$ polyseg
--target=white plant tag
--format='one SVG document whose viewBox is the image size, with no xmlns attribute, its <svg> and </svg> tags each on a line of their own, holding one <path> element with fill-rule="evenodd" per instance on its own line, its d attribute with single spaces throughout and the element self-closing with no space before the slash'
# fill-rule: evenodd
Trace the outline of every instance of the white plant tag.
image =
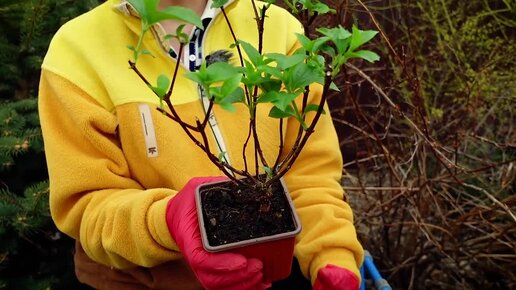
<svg viewBox="0 0 516 290">
<path fill-rule="evenodd" d="M 155 130 L 149 105 L 147 104 L 140 104 L 139 107 L 140 114 L 142 127 L 144 135 L 147 153 L 148 158 L 153 158 L 158 157 L 158 152 L 157 141 L 155 135 Z"/>
</svg>

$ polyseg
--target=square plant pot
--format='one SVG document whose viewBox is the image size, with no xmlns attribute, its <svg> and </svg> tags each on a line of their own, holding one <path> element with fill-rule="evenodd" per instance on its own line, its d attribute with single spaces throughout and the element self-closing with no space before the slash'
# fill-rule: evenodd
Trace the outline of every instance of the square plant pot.
<svg viewBox="0 0 516 290">
<path fill-rule="evenodd" d="M 296 235 L 301 231 L 301 225 L 284 181 L 282 179 L 272 186 L 273 192 L 269 211 L 263 213 L 260 209 L 261 204 L 257 196 L 247 195 L 243 201 L 236 201 L 241 195 L 235 193 L 240 193 L 233 181 L 221 181 L 203 184 L 197 188 L 195 197 L 202 241 L 206 251 L 215 252 L 230 250 L 243 255 L 248 258 L 256 258 L 262 261 L 263 267 L 264 281 L 270 282 L 280 280 L 288 277 L 291 270 Z M 205 209 L 206 202 L 221 206 L 223 209 Z M 210 188 L 215 188 L 214 192 L 205 192 Z M 240 234 L 246 238 L 235 237 Z M 268 229 L 271 233 L 263 234 Z M 239 223 L 230 225 L 235 222 Z"/>
</svg>

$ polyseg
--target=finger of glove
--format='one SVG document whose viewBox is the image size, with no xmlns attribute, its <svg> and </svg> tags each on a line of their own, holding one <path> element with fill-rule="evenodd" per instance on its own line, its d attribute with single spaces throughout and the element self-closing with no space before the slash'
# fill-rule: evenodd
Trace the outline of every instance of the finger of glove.
<svg viewBox="0 0 516 290">
<path fill-rule="evenodd" d="M 249 267 L 247 259 L 242 255 L 234 253 L 225 252 L 215 253 L 206 252 L 200 243 L 195 249 L 191 249 L 188 254 L 188 258 L 191 266 L 199 271 L 217 273 L 225 273 L 244 270 Z"/>
<path fill-rule="evenodd" d="M 228 178 L 224 176 L 211 176 L 209 177 L 195 177 L 189 180 L 185 186 L 184 185 L 183 190 L 195 190 L 198 186 L 202 184 L 216 182 L 228 180 Z"/>
<path fill-rule="evenodd" d="M 265 288 L 258 288 L 262 283 L 263 274 L 262 271 L 263 266 L 261 261 L 256 259 L 249 259 L 243 268 L 231 271 L 225 271 L 209 269 L 205 269 L 196 273 L 202 284 L 208 289 L 219 290 L 231 290 L 254 289 L 267 289 Z"/>
<path fill-rule="evenodd" d="M 174 208 L 189 208 L 195 206 L 195 202 L 194 195 L 196 188 L 200 185 L 207 183 L 213 182 L 224 181 L 228 179 L 227 177 L 223 176 L 218 176 L 216 177 L 196 177 L 189 180 L 183 187 L 174 197 L 171 202 Z"/>
<path fill-rule="evenodd" d="M 200 177 L 192 178 L 168 203 L 166 217 L 167 225 L 174 239 L 177 241 L 176 235 L 182 236 L 182 233 L 186 230 L 189 234 L 193 234 L 196 229 L 198 232 L 198 225 L 195 201 L 195 191 L 198 186 L 205 183 L 227 180 L 227 177 L 222 177 Z"/>
<path fill-rule="evenodd" d="M 318 274 L 313 289 L 316 290 L 356 290 L 359 288 L 359 284 L 358 279 L 354 273 L 346 269 L 338 267 L 334 265 L 328 265 L 321 269 Z"/>
<path fill-rule="evenodd" d="M 247 280 L 235 281 L 228 285 L 223 284 L 219 285 L 213 285 L 213 288 L 207 287 L 207 289 L 214 290 L 264 290 L 268 289 L 271 285 L 270 283 L 264 283 L 262 282 L 263 276 L 264 275 L 260 273 L 260 275 L 256 275 Z"/>
</svg>

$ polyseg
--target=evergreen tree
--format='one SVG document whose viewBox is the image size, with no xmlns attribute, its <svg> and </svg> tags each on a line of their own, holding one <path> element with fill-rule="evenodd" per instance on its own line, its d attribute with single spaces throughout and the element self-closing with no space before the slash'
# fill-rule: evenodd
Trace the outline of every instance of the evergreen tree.
<svg viewBox="0 0 516 290">
<path fill-rule="evenodd" d="M 34 96 L 38 83 L 41 64 L 51 38 L 57 29 L 68 20 L 96 6 L 103 1 L 97 0 L 85 0 L 81 1 L 63 0 L 1 0 L 0 5 L 0 99 L 21 99 Z"/>
<path fill-rule="evenodd" d="M 75 278 L 72 257 L 73 241 L 59 232 L 51 220 L 48 203 L 48 178 L 37 109 L 37 91 L 41 64 L 51 38 L 60 26 L 72 18 L 98 5 L 102 1 L 92 0 L 79 1 L 61 0 L 1 0 L 0 5 L 0 289 L 81 289 Z"/>
<path fill-rule="evenodd" d="M 71 254 L 73 243 L 70 239 L 60 234 L 52 222 L 49 211 L 48 202 L 48 185 L 41 133 L 37 112 L 37 102 L 35 98 L 11 102 L 2 102 L 0 109 L 0 177 L 1 181 L 0 194 L 0 289 L 37 289 L 60 288 L 64 289 L 76 282 L 73 276 L 73 268 Z"/>
</svg>

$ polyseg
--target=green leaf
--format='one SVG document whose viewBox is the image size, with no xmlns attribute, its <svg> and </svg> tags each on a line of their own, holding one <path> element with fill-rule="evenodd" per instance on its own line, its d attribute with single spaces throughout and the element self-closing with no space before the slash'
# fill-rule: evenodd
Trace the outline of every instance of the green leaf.
<svg viewBox="0 0 516 290">
<path fill-rule="evenodd" d="M 281 110 L 287 110 L 287 107 L 295 100 L 298 95 L 299 94 L 294 93 L 280 92 L 276 92 L 272 91 L 271 93 L 276 93 L 278 94 L 278 98 L 273 104 Z"/>
<path fill-rule="evenodd" d="M 366 60 L 372 63 L 379 60 L 380 59 L 379 55 L 372 51 L 366 50 L 360 50 L 350 53 L 349 54 L 349 58 L 355 57 L 356 58 L 361 58 Z"/>
<path fill-rule="evenodd" d="M 325 60 L 323 56 L 321 55 L 312 55 L 314 56 L 310 56 L 307 62 L 307 64 L 308 66 L 316 71 L 319 71 L 320 74 L 324 74 L 325 66 Z"/>
<path fill-rule="evenodd" d="M 304 111 L 304 115 L 305 114 L 309 113 L 307 112 L 316 111 L 314 112 L 318 111 L 319 107 L 319 105 L 313 104 L 309 104 L 305 107 Z M 322 114 L 326 114 L 325 110 L 323 108 L 322 113 Z"/>
<path fill-rule="evenodd" d="M 317 29 L 317 31 L 333 40 L 333 41 L 346 39 L 352 36 L 352 33 L 345 29 L 341 26 L 336 27 L 330 28 L 324 27 Z"/>
<path fill-rule="evenodd" d="M 359 29 L 354 25 L 352 28 L 352 33 L 351 42 L 350 46 L 349 51 L 354 51 L 355 49 L 368 42 L 379 32 L 377 31 L 370 30 L 366 31 L 363 31 Z"/>
<path fill-rule="evenodd" d="M 242 82 L 249 86 L 254 86 L 258 84 L 260 82 L 261 78 L 261 72 L 255 69 L 251 63 L 248 60 L 244 59 L 245 66 L 244 67 L 244 73 L 245 77 L 242 80 Z"/>
<path fill-rule="evenodd" d="M 272 108 L 269 113 L 269 117 L 276 118 L 285 118 L 295 116 L 295 113 L 293 108 L 291 107 L 293 106 L 289 106 L 283 111 L 276 107 L 272 107 Z"/>
<path fill-rule="evenodd" d="M 278 91 L 280 90 L 282 85 L 282 81 L 277 79 L 267 79 L 267 80 L 261 83 L 260 86 L 263 92 L 274 91 Z"/>
<path fill-rule="evenodd" d="M 299 42 L 307 51 L 312 52 L 313 52 L 313 48 L 312 50 L 313 45 L 313 41 L 311 40 L 306 36 L 303 34 L 297 33 L 295 34 Z"/>
<path fill-rule="evenodd" d="M 323 36 L 318 38 L 313 41 L 313 48 L 312 46 L 313 51 L 311 52 L 314 52 L 318 50 L 322 45 L 327 43 L 330 39 L 331 38 L 327 36 Z"/>
<path fill-rule="evenodd" d="M 235 106 L 231 103 L 219 103 L 218 105 L 225 110 L 230 112 L 232 113 L 236 112 L 236 110 Z"/>
<path fill-rule="evenodd" d="M 187 44 L 189 41 L 189 35 L 183 32 L 185 25 L 186 24 L 182 24 L 178 26 L 176 30 L 176 36 L 180 43 L 183 44 Z"/>
<path fill-rule="evenodd" d="M 185 77 L 203 86 L 205 85 L 204 75 L 199 71 L 195 71 L 197 72 L 189 72 L 184 74 Z"/>
<path fill-rule="evenodd" d="M 213 0 L 211 7 L 212 8 L 220 8 L 222 7 L 230 1 L 228 0 Z"/>
<path fill-rule="evenodd" d="M 154 24 L 164 20 L 175 20 L 182 21 L 187 23 L 192 24 L 200 28 L 203 28 L 202 22 L 199 16 L 191 9 L 180 6 L 170 6 L 162 10 L 158 10 L 158 6 L 159 0 L 128 0 L 128 1 L 138 13 L 142 21 L 144 29 L 146 29 Z"/>
<path fill-rule="evenodd" d="M 137 11 L 142 21 L 143 22 L 147 25 L 148 25 L 149 13 L 148 11 L 153 9 L 155 10 L 159 2 L 159 0 L 128 0 L 129 4 L 131 4 L 133 8 Z"/>
<path fill-rule="evenodd" d="M 229 95 L 225 96 L 223 101 L 226 102 L 234 104 L 235 103 L 244 103 L 245 99 L 245 95 L 244 91 L 241 87 L 237 87 L 236 89 L 232 91 Z"/>
<path fill-rule="evenodd" d="M 263 166 L 264 171 L 267 175 L 267 176 L 271 177 L 273 176 L 273 172 L 271 168 L 267 166 Z"/>
<path fill-rule="evenodd" d="M 338 27 L 328 28 L 323 27 L 317 30 L 331 40 L 335 45 L 339 54 L 343 54 L 347 49 L 351 40 L 352 34 L 341 26 L 339 25 Z M 322 36 L 321 41 L 325 40 Z M 322 47 L 321 49 L 326 49 L 326 47 Z M 317 43 L 320 45 L 322 44 Z"/>
<path fill-rule="evenodd" d="M 324 53 L 332 57 L 335 57 L 336 53 L 335 49 L 332 47 L 328 45 L 325 45 L 321 46 L 320 50 Z"/>
<path fill-rule="evenodd" d="M 142 51 L 141 49 L 141 54 L 144 55 L 149 55 L 153 56 L 153 54 L 147 49 L 143 49 Z"/>
<path fill-rule="evenodd" d="M 330 7 L 323 3 L 319 2 L 312 7 L 313 11 L 317 12 L 319 15 L 329 13 L 329 12 L 333 13 L 337 12 L 333 9 L 330 9 Z"/>
<path fill-rule="evenodd" d="M 280 79 L 282 78 L 283 74 L 282 70 L 277 67 L 270 66 L 266 65 L 261 65 L 256 68 L 256 70 L 258 75 L 262 75 L 258 72 L 264 72 L 269 75 L 274 77 Z"/>
<path fill-rule="evenodd" d="M 316 13 L 320 15 L 325 14 L 330 12 L 334 13 L 335 11 L 336 10 L 332 9 L 321 1 L 317 0 L 295 0 L 297 1 L 293 1 L 294 7 L 298 2 L 303 5 L 303 8 L 300 10 L 304 10 L 308 11 L 309 15 L 313 15 Z"/>
<path fill-rule="evenodd" d="M 340 92 L 340 90 L 334 82 L 331 82 L 330 86 L 328 87 L 332 90 L 335 91 Z"/>
<path fill-rule="evenodd" d="M 192 24 L 202 29 L 204 28 L 201 20 L 199 16 L 191 9 L 180 6 L 169 6 L 155 14 L 152 19 L 154 23 L 156 23 L 165 20 L 177 20 Z"/>
<path fill-rule="evenodd" d="M 226 161 L 226 156 L 225 158 L 226 152 L 224 151 L 220 152 L 219 151 L 218 157 L 219 161 L 224 162 Z"/>
<path fill-rule="evenodd" d="M 263 94 L 258 98 L 257 102 L 260 103 L 271 103 L 278 108 L 283 111 L 287 110 L 287 108 L 291 103 L 298 95 L 294 93 L 281 92 L 275 91 L 270 91 L 268 92 Z"/>
<path fill-rule="evenodd" d="M 209 99 L 213 99 L 215 103 L 219 103 L 222 99 L 224 96 L 221 92 L 221 86 L 215 86 L 213 87 L 209 87 L 209 95 Z"/>
<path fill-rule="evenodd" d="M 313 83 L 317 83 L 324 84 L 324 74 L 319 70 L 312 67 L 304 63 L 300 63 L 293 67 L 292 71 L 286 84 L 290 92 L 291 91 L 295 91 L 309 85 Z"/>
<path fill-rule="evenodd" d="M 241 68 L 236 67 L 228 63 L 224 62 L 215 62 L 206 68 L 205 72 L 200 72 L 205 75 L 201 78 L 208 84 L 214 83 L 220 81 L 224 81 L 233 78 L 237 75 L 241 75 Z"/>
<path fill-rule="evenodd" d="M 267 92 L 259 95 L 257 99 L 257 103 L 273 103 L 277 101 L 279 97 L 279 93 L 276 91 L 270 91 L 272 92 Z"/>
<path fill-rule="evenodd" d="M 251 62 L 254 66 L 259 66 L 262 62 L 262 56 L 256 48 L 249 43 L 241 40 L 238 41 L 242 47 Z"/>
<path fill-rule="evenodd" d="M 269 53 L 264 56 L 273 60 L 277 63 L 279 69 L 280 69 L 284 70 L 304 61 L 307 57 L 305 54 L 296 54 L 289 56 L 284 54 L 276 53 Z"/>
<path fill-rule="evenodd" d="M 231 92 L 232 93 L 226 95 L 222 94 L 222 90 L 221 87 L 213 87 L 215 88 L 211 88 L 210 92 L 215 98 L 215 103 L 222 108 L 230 112 L 234 112 L 237 110 L 236 109 L 233 104 L 236 103 L 243 103 L 245 97 L 243 89 L 240 87 L 238 87 Z"/>
<path fill-rule="evenodd" d="M 224 82 L 221 88 L 221 93 L 224 95 L 228 95 L 233 92 L 236 88 L 240 86 L 240 83 L 242 78 L 242 74 L 239 73 L 230 78 L 225 81 Z"/>
<path fill-rule="evenodd" d="M 167 93 L 170 85 L 170 81 L 166 75 L 162 74 L 158 76 L 157 81 L 157 85 L 156 87 L 152 87 L 153 91 L 157 94 L 160 99 L 162 99 Z"/>
</svg>

